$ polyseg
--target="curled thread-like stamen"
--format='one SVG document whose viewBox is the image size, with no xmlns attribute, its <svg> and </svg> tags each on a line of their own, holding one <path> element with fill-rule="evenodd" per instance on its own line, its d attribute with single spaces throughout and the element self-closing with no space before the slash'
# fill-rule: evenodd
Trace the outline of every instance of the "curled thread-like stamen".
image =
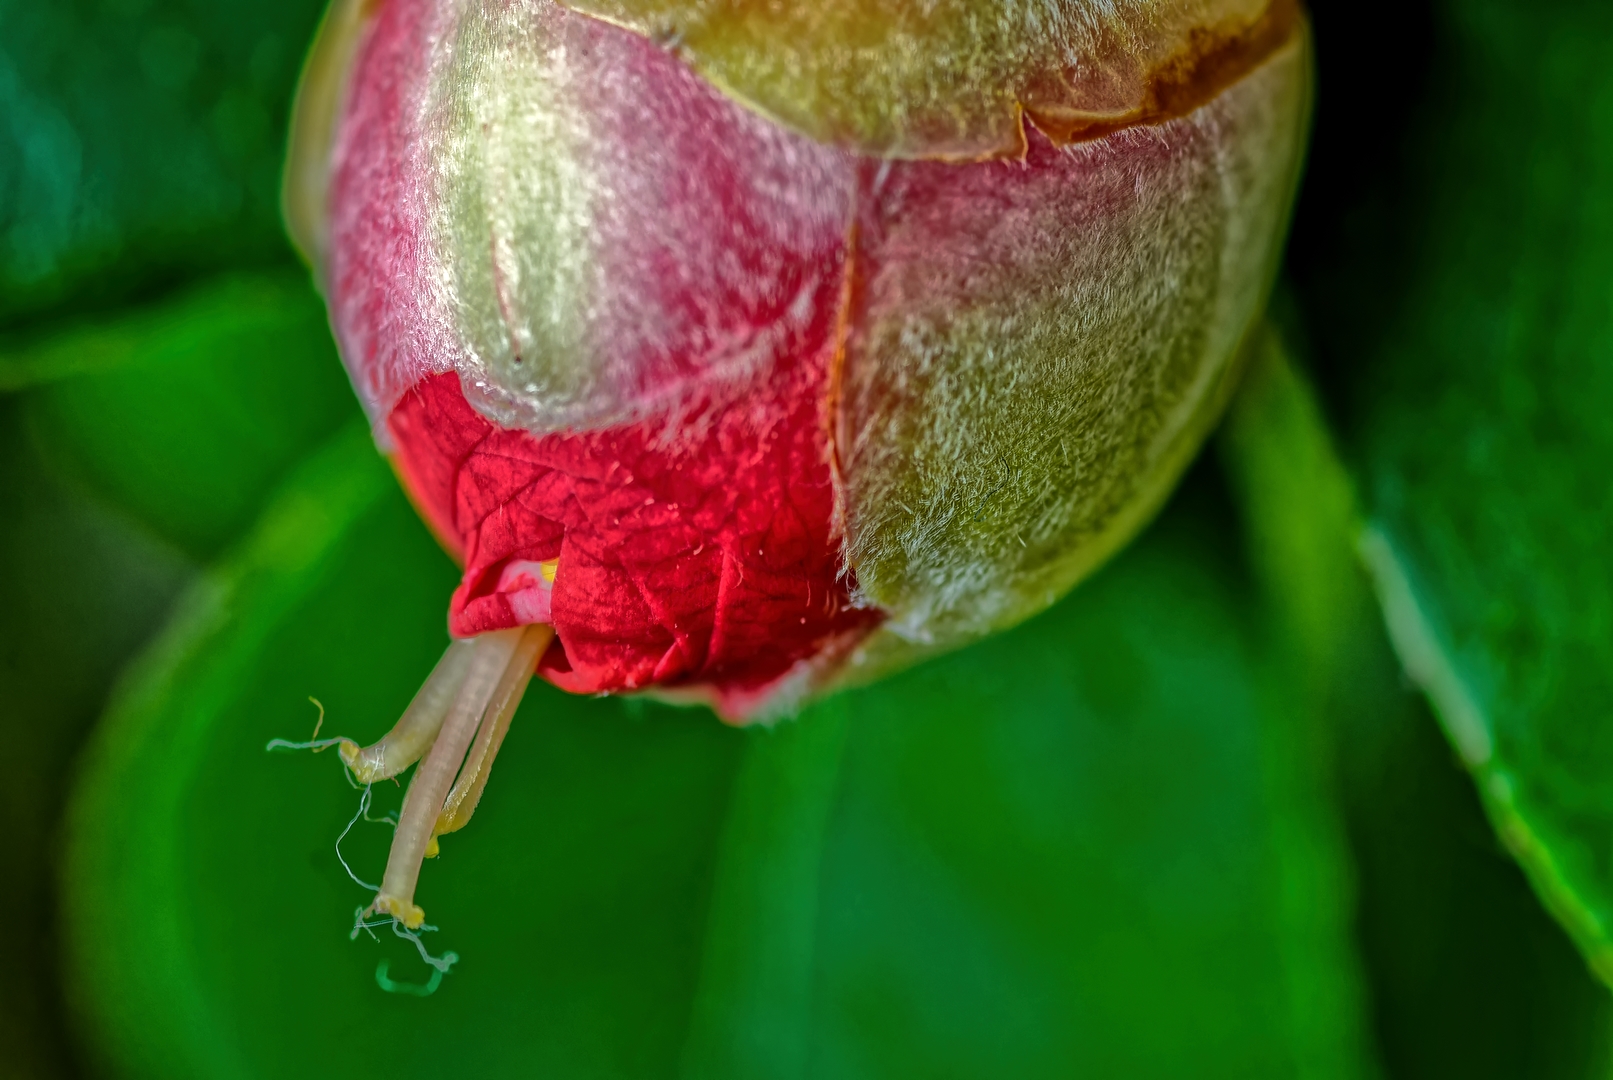
<svg viewBox="0 0 1613 1080">
<path fill-rule="evenodd" d="M 307 700 L 318 708 L 318 718 L 313 732 L 308 740 L 296 741 L 279 738 L 272 739 L 266 744 L 265 751 L 273 751 L 278 749 L 297 750 L 311 750 L 317 753 L 331 746 L 351 742 L 343 737 L 318 738 L 326 717 L 324 706 L 319 700 L 310 696 Z"/>
<path fill-rule="evenodd" d="M 378 942 L 374 930 L 389 925 L 395 935 L 414 944 L 423 962 L 434 970 L 424 985 L 391 980 L 387 975 L 388 963 L 385 959 L 377 964 L 376 982 L 382 990 L 392 993 L 402 993 L 429 997 L 440 985 L 443 977 L 459 959 L 459 954 L 449 951 L 439 957 L 431 955 L 419 934 L 437 930 L 436 926 L 422 925 L 414 929 L 405 928 L 396 918 L 388 917 L 371 921 L 366 918 L 367 908 L 357 908 L 349 939 L 356 939 L 361 932 Z"/>
<path fill-rule="evenodd" d="M 358 809 L 337 838 L 334 845 L 336 856 L 351 880 L 365 889 L 375 891 L 378 887 L 366 882 L 356 874 L 342 852 L 342 844 L 354 826 L 361 818 L 367 821 L 395 823 L 384 817 L 380 819 L 371 818 L 368 813 L 373 799 L 370 783 L 357 784 L 350 767 L 343 771 L 351 785 L 362 789 Z M 286 750 L 311 750 L 317 753 L 334 745 L 352 745 L 351 740 L 342 737 L 318 738 L 325 719 L 325 708 L 316 698 L 308 698 L 319 709 L 319 717 L 310 740 L 296 741 L 279 738 L 272 739 L 266 744 L 265 751 Z"/>
<path fill-rule="evenodd" d="M 384 959 L 378 962 L 375 975 L 376 983 L 383 991 L 396 994 L 405 994 L 421 997 L 428 997 L 435 993 L 442 981 L 444 974 L 443 970 L 434 968 L 426 984 L 418 984 L 394 980 L 388 976 L 389 962 Z"/>
<path fill-rule="evenodd" d="M 342 853 L 341 845 L 353 827 L 361 818 L 371 820 L 368 815 L 372 797 L 372 787 L 367 784 L 363 787 L 358 809 L 336 840 L 335 849 L 337 857 L 349 877 L 362 888 L 375 892 L 380 887 L 366 882 L 357 876 Z"/>
</svg>

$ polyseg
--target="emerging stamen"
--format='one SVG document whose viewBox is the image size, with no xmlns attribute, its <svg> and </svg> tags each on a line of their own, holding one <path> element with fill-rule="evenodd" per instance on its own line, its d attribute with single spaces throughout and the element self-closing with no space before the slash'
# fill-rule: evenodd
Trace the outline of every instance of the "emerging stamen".
<svg viewBox="0 0 1613 1080">
<path fill-rule="evenodd" d="M 424 911 L 412 902 L 422 862 L 435 840 L 452 789 L 474 739 L 478 748 L 450 817 L 462 824 L 456 812 L 472 793 L 478 796 L 511 714 L 532 672 L 540 645 L 546 645 L 552 630 L 546 626 L 516 628 L 487 633 L 451 646 L 438 666 L 462 665 L 462 672 L 444 675 L 440 689 L 433 686 L 439 673 L 435 671 L 415 700 L 425 700 L 420 715 L 440 714 L 440 728 L 428 737 L 426 720 L 413 721 L 407 713 L 390 735 L 375 746 L 383 751 L 374 759 L 377 769 L 389 766 L 415 746 L 430 746 L 409 784 L 381 886 L 368 911 L 390 915 L 411 930 L 423 925 Z M 454 689 L 444 711 L 436 701 L 451 683 Z M 402 730 L 396 755 L 385 752 L 390 740 Z M 364 761 L 366 752 L 355 750 L 354 760 Z M 486 730 L 485 736 L 477 740 L 478 730 Z"/>
<path fill-rule="evenodd" d="M 394 727 L 379 741 L 362 749 L 350 740 L 341 740 L 339 753 L 358 783 L 366 785 L 393 777 L 425 755 L 437 737 L 450 707 L 465 681 L 478 639 L 453 641 Z"/>
<path fill-rule="evenodd" d="M 537 661 L 554 637 L 553 627 L 544 623 L 527 626 L 488 707 L 487 715 L 479 727 L 475 741 L 437 820 L 433 837 L 426 851 L 427 858 L 438 855 L 437 836 L 461 829 L 469 822 L 487 782 L 491 767 L 531 678 Z"/>
</svg>

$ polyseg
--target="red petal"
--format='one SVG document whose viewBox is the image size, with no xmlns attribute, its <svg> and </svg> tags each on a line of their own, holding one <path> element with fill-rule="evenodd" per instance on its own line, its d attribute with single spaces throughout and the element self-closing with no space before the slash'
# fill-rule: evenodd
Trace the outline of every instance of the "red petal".
<svg viewBox="0 0 1613 1080">
<path fill-rule="evenodd" d="M 389 418 L 400 470 L 433 525 L 464 553 L 466 572 L 451 604 L 451 632 L 462 637 L 522 623 L 499 579 L 510 562 L 560 559 L 550 606 L 558 640 L 539 664 L 539 674 L 566 690 L 587 693 L 656 687 L 705 687 L 726 716 L 747 714 L 780 680 L 807 665 L 831 663 L 880 621 L 880 613 L 852 606 L 840 558 L 824 413 L 828 342 L 809 361 L 792 365 L 736 403 L 671 424 L 666 418 L 601 432 L 541 437 L 499 428 L 468 405 L 455 375 L 430 376 L 405 396 Z"/>
</svg>

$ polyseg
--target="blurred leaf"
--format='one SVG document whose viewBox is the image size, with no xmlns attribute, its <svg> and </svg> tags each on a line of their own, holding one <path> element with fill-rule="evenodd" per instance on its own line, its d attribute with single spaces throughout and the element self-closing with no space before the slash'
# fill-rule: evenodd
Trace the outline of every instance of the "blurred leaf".
<svg viewBox="0 0 1613 1080">
<path fill-rule="evenodd" d="M 1357 921 L 1375 1003 L 1376 1033 L 1384 1066 L 1395 1078 L 1582 1078 L 1607 1075 L 1613 1043 L 1613 1002 L 1535 899 L 1515 864 L 1506 859 L 1427 710 L 1400 674 L 1355 547 L 1361 530 L 1354 492 L 1306 379 L 1290 362 L 1284 340 L 1301 336 L 1285 297 L 1276 305 L 1288 315 L 1286 334 L 1269 331 L 1261 338 L 1220 437 L 1220 449 L 1242 506 L 1252 553 L 1270 604 L 1315 703 L 1306 713 L 1328 723 L 1314 731 L 1317 753 L 1332 764 L 1330 779 L 1340 790 L 1359 883 Z"/>
<path fill-rule="evenodd" d="M 105 373 L 142 360 L 220 351 L 267 329 L 272 334 L 281 321 L 305 321 L 319 300 L 296 274 L 226 277 L 209 281 L 156 302 L 106 315 L 82 318 L 0 337 L 0 391 L 17 391 L 80 375 Z"/>
<path fill-rule="evenodd" d="M 815 706 L 795 727 L 736 732 L 700 712 L 623 699 L 581 699 L 534 687 L 475 820 L 425 872 L 420 898 L 440 930 L 428 940 L 464 958 L 429 1000 L 382 994 L 372 975 L 382 957 L 396 979 L 422 967 L 404 942 L 347 941 L 348 914 L 369 898 L 343 875 L 330 846 L 358 800 L 330 756 L 265 754 L 264 741 L 311 728 L 310 693 L 328 707 L 326 730 L 371 737 L 388 728 L 443 645 L 442 606 L 455 578 L 356 427 L 304 468 L 135 672 L 90 755 L 76 798 L 67 871 L 73 985 L 115 1075 L 179 1077 L 392 1075 L 721 1076 L 1356 1076 L 1367 1070 L 1347 974 L 1326 964 L 1348 948 L 1333 905 L 1296 903 L 1294 866 L 1330 850 L 1307 833 L 1315 790 L 1276 778 L 1310 766 L 1284 757 L 1287 689 L 1261 659 L 1214 489 L 1185 500 L 1137 549 L 1044 618 L 961 654 Z M 360 823 L 344 849 L 360 874 L 379 871 L 388 830 Z"/>
<path fill-rule="evenodd" d="M 102 708 L 114 675 L 155 629 L 192 570 L 183 558 L 140 528 L 55 482 L 42 470 L 17 421 L 18 401 L 0 399 L 0 568 L 0 721 L 0 814 L 6 822 L 6 887 L 0 890 L 0 923 L 12 929 L 0 975 L 0 1076 L 41 1078 L 69 1074 L 71 1042 L 56 992 L 55 878 L 59 816 L 66 802 L 69 765 L 82 738 Z"/>
<path fill-rule="evenodd" d="M 1311 855 L 1310 887 L 1296 902 L 1321 909 L 1332 924 L 1347 927 L 1354 922 L 1355 881 L 1345 872 L 1351 863 L 1337 772 L 1339 721 L 1365 701 L 1360 654 L 1363 640 L 1376 644 L 1382 634 L 1352 546 L 1357 521 L 1352 491 L 1307 387 L 1290 361 L 1282 332 L 1270 319 L 1251 339 L 1244 376 L 1218 436 L 1218 449 L 1243 516 L 1241 533 L 1264 603 L 1261 607 L 1269 651 L 1293 684 L 1295 704 L 1290 721 L 1268 738 L 1286 737 L 1293 766 L 1275 775 L 1295 788 L 1289 799 L 1298 810 L 1309 809 L 1306 843 L 1295 844 Z M 1366 979 L 1356 956 L 1340 944 L 1325 966 L 1354 976 L 1353 990 L 1364 999 Z M 1377 679 L 1393 670 L 1378 657 Z M 1286 295 L 1280 294 L 1273 306 L 1286 309 Z"/>
<path fill-rule="evenodd" d="M 320 0 L 208 4 L 177 0 L 53 0 L 48 4 L 4 0 L 0 4 L 0 326 L 62 308 L 70 300 L 80 310 L 221 267 L 261 265 L 290 259 L 278 214 L 279 175 L 293 85 L 323 4 Z"/>
<path fill-rule="evenodd" d="M 164 304 L 53 336 L 0 357 L 0 376 L 53 380 L 28 396 L 25 404 L 34 433 L 52 464 L 125 509 L 188 552 L 212 554 L 251 523 L 267 493 L 304 454 L 357 410 L 329 331 L 322 302 L 301 273 L 217 280 Z"/>
<path fill-rule="evenodd" d="M 1358 1076 L 1372 1073 L 1349 969 L 1333 965 L 1350 950 L 1335 899 L 1312 890 L 1345 877 L 1344 867 L 1315 865 L 1339 854 L 1314 830 L 1323 793 L 1307 782 L 1313 766 L 1292 739 L 1293 696 L 1267 665 L 1245 601 L 1249 583 L 1217 539 L 1231 532 L 1202 476 L 1143 541 L 1060 606 L 1017 630 L 853 696 L 843 789 L 826 852 L 813 1073 L 832 1076 Z"/>
<path fill-rule="evenodd" d="M 720 844 L 711 901 L 707 911 L 701 968 L 681 1060 L 681 1075 L 689 1077 L 765 1077 L 782 1080 L 805 1077 L 811 1052 L 816 938 L 824 847 L 850 720 L 846 697 L 815 706 L 802 722 L 780 724 L 775 730 L 750 733 L 733 785 Z"/>
<path fill-rule="evenodd" d="M 1499 832 L 1605 981 L 1613 976 L 1613 636 L 1613 300 L 1613 68 L 1607 64 L 1613 9 L 1604 4 L 1530 3 L 1523 0 L 1443 0 L 1433 6 L 1436 44 L 1426 91 L 1409 112 L 1402 143 L 1381 146 L 1380 179 L 1331 210 L 1340 225 L 1312 254 L 1301 285 L 1338 398 L 1341 430 L 1371 529 L 1366 548 L 1400 657 L 1432 698 L 1447 732 L 1471 770 Z"/>
<path fill-rule="evenodd" d="M 265 739 L 310 729 L 313 693 L 328 707 L 327 729 L 370 735 L 390 727 L 445 643 L 443 603 L 458 576 L 395 487 L 357 424 L 300 473 L 245 544 L 192 598 L 105 725 L 77 806 L 68 874 L 79 992 L 110 1038 L 108 1066 L 117 1075 L 189 1076 L 380 1075 L 664 1075 L 677 1052 L 697 963 L 706 880 L 740 737 L 703 715 L 531 693 L 472 828 L 444 842 L 444 859 L 428 866 L 421 895 L 444 944 L 466 957 L 436 996 L 424 1001 L 380 993 L 372 975 L 381 956 L 398 979 L 422 965 L 401 941 L 349 942 L 346 922 L 365 897 L 345 877 L 330 847 L 357 801 L 331 756 L 265 754 Z M 361 823 L 344 850 L 364 873 L 384 861 L 388 830 Z"/>
<path fill-rule="evenodd" d="M 1400 1080 L 1515 1080 L 1585 1080 L 1606 1077 L 1613 1068 L 1613 1003 L 1559 924 L 1544 910 L 1523 874 L 1495 836 L 1471 783 L 1425 704 L 1384 680 L 1354 696 L 1366 714 L 1345 731 L 1353 741 L 1341 757 L 1360 891 L 1358 919 L 1361 947 L 1371 970 L 1378 1040 L 1386 1072 Z"/>
<path fill-rule="evenodd" d="M 1247 369 L 1217 440 L 1241 509 L 1253 567 L 1297 654 L 1293 660 L 1315 695 L 1329 695 L 1343 656 L 1358 635 L 1373 628 L 1377 618 L 1356 554 L 1360 520 L 1351 482 L 1338 457 L 1311 388 L 1292 360 L 1288 338 L 1296 335 L 1269 320 L 1253 340 Z M 1288 314 L 1288 296 L 1280 292 L 1273 306 Z"/>
</svg>

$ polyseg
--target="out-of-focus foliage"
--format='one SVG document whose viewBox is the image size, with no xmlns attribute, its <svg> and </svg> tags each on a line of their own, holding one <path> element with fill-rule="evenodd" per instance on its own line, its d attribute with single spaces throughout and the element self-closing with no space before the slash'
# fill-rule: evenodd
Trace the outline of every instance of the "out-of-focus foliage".
<svg viewBox="0 0 1613 1080">
<path fill-rule="evenodd" d="M 0 325 L 53 311 L 65 313 L 144 293 L 199 271 L 283 261 L 288 253 L 279 222 L 279 172 L 292 87 L 323 4 L 316 0 L 216 4 L 198 0 L 0 0 Z"/>
<path fill-rule="evenodd" d="M 397 979 L 424 971 L 405 942 L 346 941 L 345 915 L 363 901 L 329 847 L 357 803 L 329 755 L 264 755 L 265 738 L 306 733 L 319 695 L 336 730 L 375 736 L 391 722 L 442 644 L 442 600 L 455 577 L 367 446 L 314 297 L 290 266 L 274 211 L 289 90 L 317 3 L 0 2 L 0 766 L 11 853 L 0 912 L 15 942 L 0 978 L 0 1075 L 368 1075 L 379 1071 L 638 1076 L 1320 1075 L 1593 1077 L 1609 1071 L 1610 1001 L 1504 855 L 1471 789 L 1381 639 L 1379 610 L 1351 561 L 1358 514 L 1381 536 L 1379 569 L 1402 577 L 1439 669 L 1447 725 L 1458 687 L 1493 751 L 1478 773 L 1490 810 L 1594 956 L 1607 893 L 1609 609 L 1610 310 L 1613 79 L 1604 61 L 1613 15 L 1569 0 L 1316 0 L 1322 84 L 1316 153 L 1298 224 L 1295 297 L 1319 361 L 1320 408 L 1269 342 L 1220 445 L 1241 517 L 1205 468 L 1139 546 L 1050 614 L 982 647 L 818 707 L 805 723 L 772 734 L 731 732 L 700 713 L 531 692 L 476 822 L 426 868 L 422 900 L 463 962 L 430 1000 L 382 994 L 372 976 L 381 957 Z M 67 908 L 54 885 L 71 760 L 123 661 L 155 632 L 188 582 L 187 601 L 121 692 L 78 795 Z M 387 830 L 359 823 L 347 847 L 362 874 L 379 870 Z M 74 1019 L 64 1020 L 55 951 L 58 930 L 72 932 Z M 1362 55 L 1395 76 L 1363 78 Z M 1324 415 L 1346 451 L 1334 461 Z"/>
<path fill-rule="evenodd" d="M 212 554 L 253 522 L 266 494 L 305 452 L 353 414 L 354 404 L 317 295 L 302 274 L 291 272 L 273 276 L 224 279 L 131 314 L 61 333 L 0 358 L 0 364 L 45 384 L 27 399 L 26 413 L 40 443 L 50 450 L 53 466 L 77 479 L 182 548 L 198 555 Z M 76 361 L 92 368 L 72 376 Z"/>
<path fill-rule="evenodd" d="M 357 411 L 340 373 L 316 295 L 299 275 L 223 280 L 171 301 L 0 344 L 0 382 L 25 392 L 0 399 L 0 640 L 0 732 L 8 746 L 0 795 L 11 829 L 13 884 L 0 901 L 5 923 L 38 931 L 19 935 L 16 956 L 0 978 L 0 1064 L 28 1075 L 53 1075 L 67 1041 L 55 1003 L 54 876 L 68 766 L 119 668 L 159 625 L 177 588 L 195 570 L 191 559 L 213 553 L 254 521 L 267 492 L 311 445 Z"/>
<path fill-rule="evenodd" d="M 1440 718 L 1475 777 L 1500 833 L 1605 980 L 1613 978 L 1613 579 L 1613 293 L 1613 70 L 1606 61 L 1613 38 L 1613 8 L 1601 4 L 1507 0 L 1445 0 L 1435 5 L 1432 67 L 1399 143 L 1388 143 L 1362 191 L 1334 211 L 1339 222 L 1302 264 L 1301 287 L 1371 531 L 1366 547 L 1402 659 L 1433 696 Z"/>
<path fill-rule="evenodd" d="M 67 1074 L 69 1038 L 58 1003 L 54 872 L 57 864 L 59 815 L 67 796 L 65 778 L 73 754 L 101 708 L 116 671 L 160 627 L 165 608 L 193 570 L 181 555 L 129 520 L 53 479 L 20 424 L 21 401 L 0 399 L 0 579 L 0 740 L 0 812 L 7 824 L 6 885 L 0 892 L 0 922 L 10 928 L 5 964 L 0 965 L 0 1077 L 51 1077 Z"/>
<path fill-rule="evenodd" d="M 1516 867 L 1506 859 L 1457 763 L 1378 630 L 1381 618 L 1356 551 L 1360 515 L 1348 475 L 1335 451 L 1320 408 L 1287 343 L 1305 339 L 1287 296 L 1276 303 L 1283 332 L 1269 331 L 1260 342 L 1218 442 L 1235 487 L 1258 575 L 1292 671 L 1302 672 L 1310 707 L 1294 721 L 1332 771 L 1356 866 L 1358 946 L 1368 972 L 1380 1061 L 1389 1076 L 1602 1077 L 1613 1063 L 1613 1003 L 1538 903 Z"/>
<path fill-rule="evenodd" d="M 1286 782 L 1309 767 L 1278 737 L 1289 694 L 1237 598 L 1245 582 L 1212 495 L 1196 490 L 1145 543 L 1080 595 L 1024 628 L 907 675 L 820 705 L 782 732 L 724 730 L 701 711 L 572 698 L 542 688 L 529 695 L 476 821 L 427 869 L 421 897 L 442 931 L 427 939 L 465 958 L 428 1003 L 380 994 L 372 966 L 422 970 L 406 944 L 346 941 L 345 918 L 368 897 L 345 878 L 330 845 L 357 802 L 333 758 L 265 755 L 262 744 L 312 722 L 309 692 L 326 704 L 330 728 L 369 736 L 386 728 L 443 642 L 439 601 L 455 575 L 411 514 L 357 428 L 312 460 L 270 508 L 246 545 L 197 588 L 100 733 L 74 816 L 69 876 L 75 987 L 127 1075 L 433 1074 L 459 1066 L 481 1074 L 666 1075 L 688 1054 L 703 1075 L 972 1076 L 1003 1068 L 1015 1075 L 1290 1076 L 1303 1061 L 1319 1075 L 1363 1076 L 1361 1033 L 1338 906 L 1291 903 L 1294 867 L 1330 850 L 1313 833 L 1318 786 Z M 360 822 L 345 851 L 361 875 L 379 870 L 388 830 Z M 758 897 L 779 862 L 801 868 L 794 891 Z M 802 783 L 773 783 L 810 739 Z M 412 1036 L 426 1022 L 443 1037 Z"/>
</svg>

